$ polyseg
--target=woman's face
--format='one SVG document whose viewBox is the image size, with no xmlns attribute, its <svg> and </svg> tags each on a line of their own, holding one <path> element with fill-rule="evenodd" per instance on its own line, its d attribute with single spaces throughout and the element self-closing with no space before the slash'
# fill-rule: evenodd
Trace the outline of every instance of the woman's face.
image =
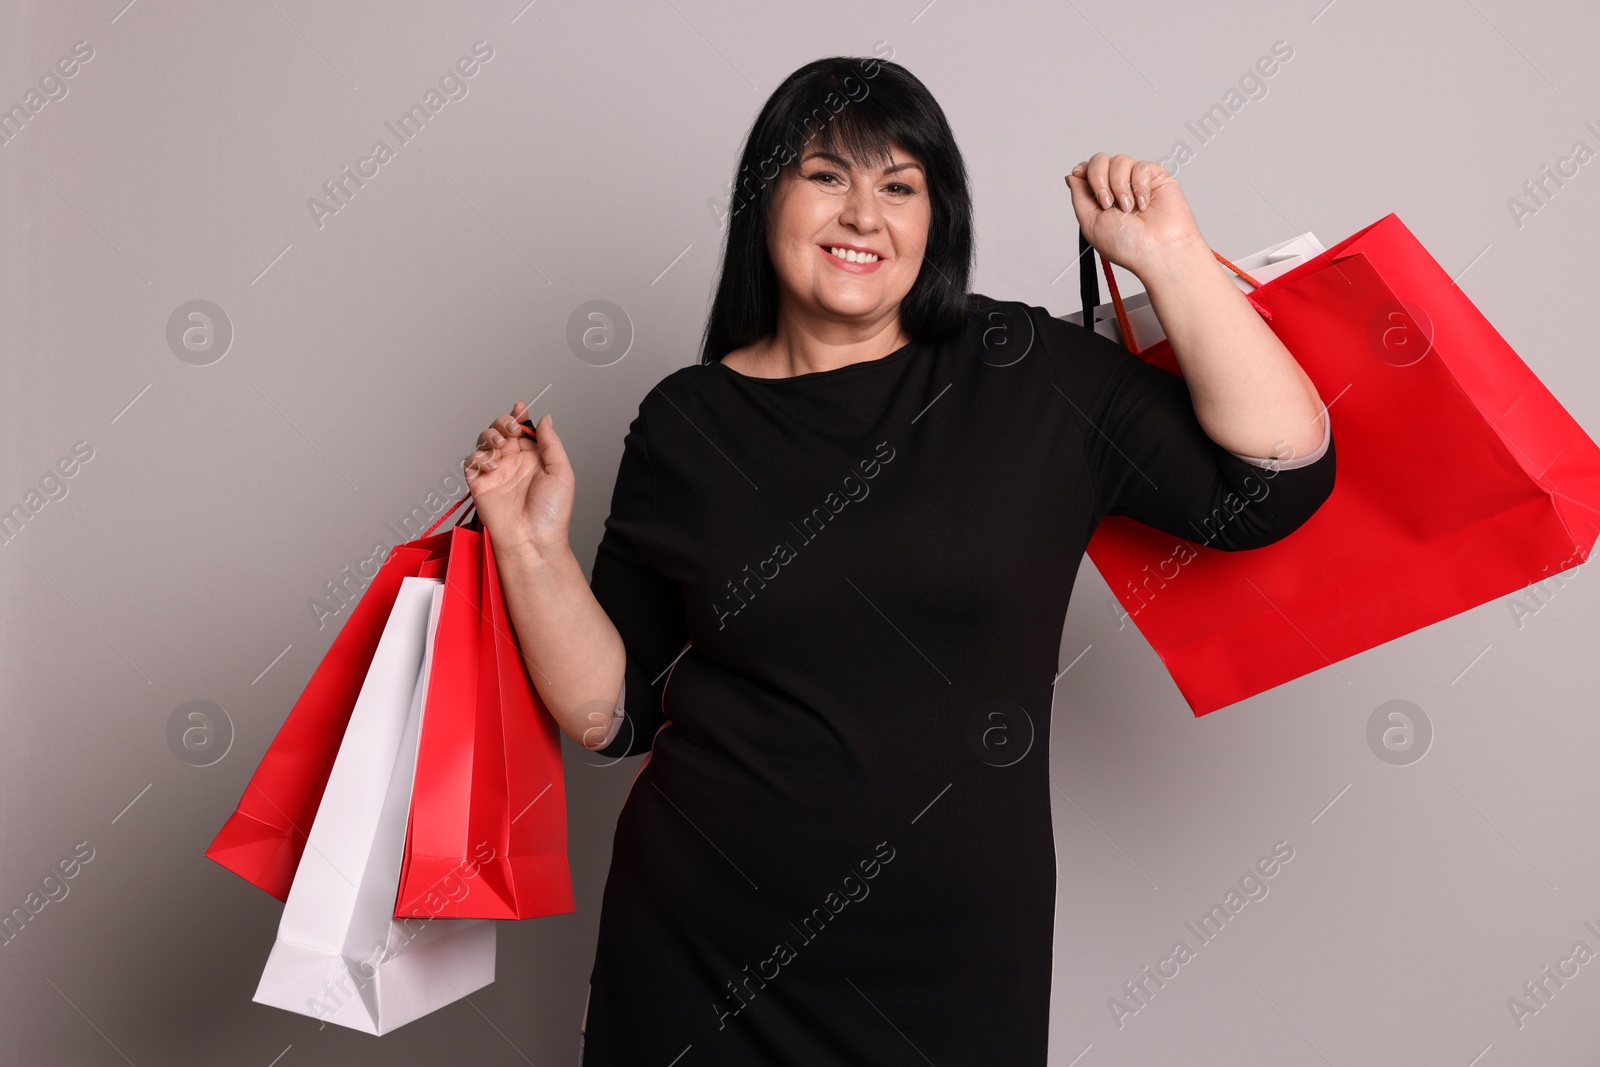
<svg viewBox="0 0 1600 1067">
<path fill-rule="evenodd" d="M 796 169 L 785 173 L 774 192 L 767 232 L 768 251 L 778 279 L 781 299 L 791 312 L 830 319 L 876 319 L 893 312 L 912 287 L 921 268 L 930 223 L 930 205 L 926 178 L 919 160 L 895 145 L 889 161 L 865 169 L 830 153 L 808 146 Z M 860 254 L 858 263 L 836 254 L 850 250 Z"/>
</svg>

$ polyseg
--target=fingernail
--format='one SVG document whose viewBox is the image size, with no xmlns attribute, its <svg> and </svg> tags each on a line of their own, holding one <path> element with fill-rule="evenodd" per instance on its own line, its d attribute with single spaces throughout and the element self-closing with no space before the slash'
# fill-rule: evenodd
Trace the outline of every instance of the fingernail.
<svg viewBox="0 0 1600 1067">
<path fill-rule="evenodd" d="M 492 434 L 490 439 L 491 443 L 498 447 L 504 443 L 505 439 L 498 433 Z"/>
<path fill-rule="evenodd" d="M 495 461 L 491 460 L 487 460 L 485 464 L 488 470 L 493 470 L 497 469 L 497 465 Z"/>
<path fill-rule="evenodd" d="M 1121 198 L 1121 206 L 1126 211 L 1131 211 L 1133 206 L 1131 197 L 1124 193 Z"/>
<path fill-rule="evenodd" d="M 1141 194 L 1138 199 L 1139 206 L 1141 210 L 1145 209 L 1148 205 L 1148 198 Z"/>
<path fill-rule="evenodd" d="M 1112 196 L 1108 190 L 1102 189 L 1100 192 L 1100 200 L 1103 207 L 1109 209 L 1113 204 Z"/>
</svg>

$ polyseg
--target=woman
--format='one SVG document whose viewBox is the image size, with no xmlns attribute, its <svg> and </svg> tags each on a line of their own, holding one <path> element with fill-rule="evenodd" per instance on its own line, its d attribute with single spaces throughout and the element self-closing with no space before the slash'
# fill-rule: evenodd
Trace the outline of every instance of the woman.
<svg viewBox="0 0 1600 1067">
<path fill-rule="evenodd" d="M 699 363 L 673 372 L 647 395 L 631 425 L 590 584 L 567 544 L 573 475 L 548 414 L 525 436 L 521 401 L 483 432 L 465 468 L 480 516 L 491 531 L 510 614 L 546 705 L 571 738 L 608 755 L 646 753 L 617 822 L 584 1023 L 587 1065 L 1045 1064 L 1056 882 L 1048 775 L 1049 715 L 1063 616 L 1087 541 L 1103 515 L 1120 514 L 1225 551 L 1264 546 L 1294 531 L 1332 491 L 1335 462 L 1327 416 L 1310 381 L 1216 264 L 1174 180 L 1155 164 L 1098 152 L 1067 175 L 1077 221 L 1100 253 L 1142 278 L 1185 372 L 1181 379 L 1044 310 L 968 294 L 972 215 L 963 164 L 941 109 L 918 80 L 895 63 L 832 57 L 798 69 L 767 100 L 747 139 L 728 219 L 727 249 Z"/>
</svg>

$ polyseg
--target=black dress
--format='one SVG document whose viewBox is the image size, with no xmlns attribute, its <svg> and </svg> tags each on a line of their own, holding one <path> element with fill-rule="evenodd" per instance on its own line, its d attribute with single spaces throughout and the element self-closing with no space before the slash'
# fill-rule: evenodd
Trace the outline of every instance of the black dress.
<svg viewBox="0 0 1600 1067">
<path fill-rule="evenodd" d="M 1052 685 L 1068 601 L 1087 542 L 1102 516 L 1121 513 L 1190 540 L 1231 492 L 1250 499 L 1248 479 L 1272 478 L 1272 491 L 1228 520 L 1211 547 L 1230 551 L 1266 545 L 1295 531 L 1331 493 L 1336 468 L 1330 430 L 1316 459 L 1269 472 L 1210 441 L 1196 418 L 1183 380 L 1040 308 L 1006 301 L 973 316 L 964 334 L 941 344 L 911 343 L 880 359 L 782 379 L 754 379 L 719 364 L 685 366 L 649 392 L 630 427 L 590 585 L 626 644 L 626 719 L 605 754 L 646 753 L 617 820 L 585 1018 L 584 1067 L 912 1065 L 1045 1065 L 1056 879 L 1048 762 Z"/>
</svg>

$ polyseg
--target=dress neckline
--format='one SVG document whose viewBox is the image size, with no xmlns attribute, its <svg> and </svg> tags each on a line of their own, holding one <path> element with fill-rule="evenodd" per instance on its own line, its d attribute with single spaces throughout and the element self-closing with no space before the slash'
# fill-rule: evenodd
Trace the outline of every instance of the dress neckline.
<svg viewBox="0 0 1600 1067">
<path fill-rule="evenodd" d="M 784 383 L 828 378 L 864 368 L 892 363 L 901 359 L 917 347 L 918 342 L 914 340 L 906 343 L 885 356 L 872 359 L 857 361 L 840 367 L 788 376 L 774 377 L 760 377 L 744 374 L 723 363 L 720 357 L 714 363 L 729 374 L 744 381 L 766 385 L 774 385 Z"/>
</svg>

